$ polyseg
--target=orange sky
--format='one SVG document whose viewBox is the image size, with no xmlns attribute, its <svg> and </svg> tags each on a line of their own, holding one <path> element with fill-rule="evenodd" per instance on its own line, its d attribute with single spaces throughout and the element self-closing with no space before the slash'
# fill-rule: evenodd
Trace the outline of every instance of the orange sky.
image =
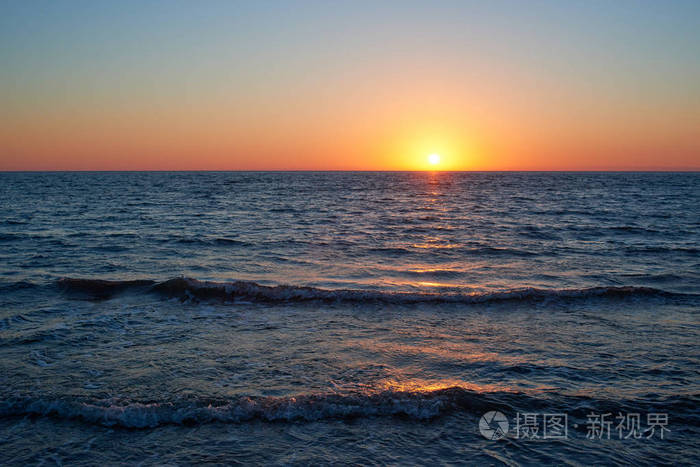
<svg viewBox="0 0 700 467">
<path fill-rule="evenodd" d="M 544 11 L 521 24 L 501 24 L 494 12 L 437 11 L 423 24 L 420 11 L 378 11 L 371 24 L 316 6 L 315 15 L 281 28 L 275 12 L 251 10 L 239 29 L 240 14 L 227 18 L 215 9 L 191 21 L 184 11 L 171 13 L 155 31 L 133 23 L 137 19 L 93 11 L 93 23 L 75 23 L 48 15 L 30 23 L 35 30 L 9 30 L 0 39 L 9 46 L 0 80 L 0 170 L 421 170 L 435 168 L 446 170 L 700 170 L 700 82 L 697 64 L 684 60 L 698 34 L 648 29 L 641 35 L 635 17 L 619 16 L 623 27 L 587 10 L 595 36 L 573 15 L 564 16 L 574 23 L 562 27 L 557 11 Z M 464 31 L 465 23 L 451 21 L 450 14 L 482 14 L 491 27 Z M 35 19 L 36 10 L 19 8 L 13 21 Z M 438 167 L 430 167 L 426 157 L 433 152 L 443 156 Z M 662 45 L 645 37 L 664 34 Z M 147 18 L 165 11 L 142 11 Z"/>
</svg>

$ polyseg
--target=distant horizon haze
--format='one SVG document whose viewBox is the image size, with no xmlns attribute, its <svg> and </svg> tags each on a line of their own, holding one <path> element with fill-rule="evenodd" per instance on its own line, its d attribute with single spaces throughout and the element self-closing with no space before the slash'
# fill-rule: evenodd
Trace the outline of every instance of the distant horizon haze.
<svg viewBox="0 0 700 467">
<path fill-rule="evenodd" d="M 185 169 L 181 170 L 177 169 L 70 169 L 35 169 L 0 170 L 0 173 L 77 173 L 140 172 L 238 172 L 263 173 L 267 172 L 274 173 L 311 173 L 316 172 L 327 173 L 359 172 L 378 173 L 385 172 L 389 173 L 394 172 L 400 173 L 405 172 L 463 173 L 579 173 L 689 173 L 700 172 L 698 168 L 676 168 L 672 169 L 620 169 L 598 170 L 593 169 L 567 170 L 552 169 L 548 170 L 496 170 L 456 170 L 416 169 L 396 170 L 388 169 L 384 170 L 368 169 Z"/>
</svg>

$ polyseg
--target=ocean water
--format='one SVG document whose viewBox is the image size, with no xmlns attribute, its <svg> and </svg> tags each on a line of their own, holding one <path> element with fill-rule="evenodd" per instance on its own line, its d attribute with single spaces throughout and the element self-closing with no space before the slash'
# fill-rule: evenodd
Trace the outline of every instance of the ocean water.
<svg viewBox="0 0 700 467">
<path fill-rule="evenodd" d="M 700 464 L 700 173 L 323 173 L 159 172 L 155 173 L 0 173 L 0 464 L 177 464 L 208 463 L 321 464 L 333 463 L 392 464 Z M 499 411 L 508 423 L 507 429 L 487 415 Z"/>
</svg>

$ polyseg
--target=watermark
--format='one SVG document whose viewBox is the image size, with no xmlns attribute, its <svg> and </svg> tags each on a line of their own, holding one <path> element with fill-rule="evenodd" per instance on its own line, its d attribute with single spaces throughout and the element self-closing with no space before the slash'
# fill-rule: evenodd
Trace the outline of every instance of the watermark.
<svg viewBox="0 0 700 467">
<path fill-rule="evenodd" d="M 567 413 L 525 413 L 517 412 L 511 425 L 507 416 L 498 411 L 489 411 L 480 418 L 478 425 L 480 433 L 489 440 L 498 440 L 508 436 L 515 439 L 534 440 L 564 440 L 569 439 L 569 418 Z M 664 439 L 664 435 L 672 431 L 668 428 L 669 418 L 667 413 L 649 413 L 645 414 L 637 413 L 598 413 L 590 412 L 585 418 L 586 438 L 592 440 L 598 439 L 605 440 L 652 439 L 650 438 Z M 578 430 L 580 425 L 575 422 L 572 427 Z"/>
<path fill-rule="evenodd" d="M 503 413 L 496 411 L 489 411 L 482 416 L 479 422 L 479 430 L 484 437 L 491 440 L 497 440 L 507 436 L 509 429 L 509 423 L 507 418 Z"/>
</svg>

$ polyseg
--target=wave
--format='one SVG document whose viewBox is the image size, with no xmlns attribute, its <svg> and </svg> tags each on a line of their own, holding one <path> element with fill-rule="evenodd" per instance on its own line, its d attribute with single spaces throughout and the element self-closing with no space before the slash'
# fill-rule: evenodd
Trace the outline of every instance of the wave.
<svg viewBox="0 0 700 467">
<path fill-rule="evenodd" d="M 674 414 L 674 420 L 697 426 L 700 422 L 697 409 L 698 397 L 694 395 L 673 397 L 648 401 L 613 401 L 580 396 L 560 396 L 556 399 L 540 398 L 517 392 L 479 392 L 459 387 L 451 387 L 428 391 L 386 391 L 375 393 L 336 394 L 332 393 L 306 394 L 284 397 L 254 397 L 244 396 L 229 400 L 193 399 L 159 402 L 120 401 L 113 399 L 98 400 L 69 398 L 48 399 L 33 396 L 4 398 L 0 402 L 0 417 L 48 417 L 77 420 L 92 424 L 130 428 L 153 428 L 166 425 L 198 425 L 210 423 L 242 423 L 255 420 L 271 422 L 308 421 L 396 416 L 414 420 L 427 420 L 450 413 L 463 412 L 479 415 L 491 410 L 513 413 L 522 410 L 564 410 L 574 417 L 585 418 L 591 410 L 601 410 L 610 412 L 663 409 Z"/>
<path fill-rule="evenodd" d="M 162 243 L 166 243 L 173 242 L 178 244 L 212 246 L 251 246 L 251 244 L 245 241 L 224 237 L 178 237 L 174 238 L 166 238 L 161 240 Z"/>
<path fill-rule="evenodd" d="M 625 253 L 630 254 L 644 253 L 657 254 L 672 254 L 674 253 L 692 255 L 696 255 L 700 252 L 700 248 L 678 246 L 674 247 L 670 246 L 642 245 L 643 246 L 632 245 L 624 248 Z"/>
<path fill-rule="evenodd" d="M 20 281 L 12 282 L 8 282 L 0 281 L 0 292 L 10 292 L 25 289 L 30 289 L 35 288 L 38 286 L 31 282 L 22 280 Z"/>
<path fill-rule="evenodd" d="M 144 289 L 156 283 L 151 280 L 126 280 L 122 281 L 116 280 L 88 279 L 62 278 L 57 281 L 59 288 L 67 292 L 81 294 L 96 299 L 105 299 L 122 292 L 129 290 Z"/>
<path fill-rule="evenodd" d="M 77 401 L 69 399 L 15 398 L 0 402 L 0 417 L 23 416 L 49 416 L 64 419 L 78 419 L 89 423 L 130 428 L 147 428 L 170 424 L 187 425 L 217 422 L 238 423 L 252 420 L 275 421 L 292 421 L 296 420 L 311 421 L 325 419 L 396 415 L 417 419 L 430 419 L 455 406 L 463 394 L 461 389 L 455 388 L 425 393 L 387 392 L 369 395 L 360 394 L 350 395 L 322 394 L 302 395 L 294 397 L 243 397 L 228 401 L 137 402 L 122 403 L 110 401 Z"/>
<path fill-rule="evenodd" d="M 654 297 L 693 296 L 695 295 L 670 292 L 655 288 L 627 286 L 556 289 L 523 288 L 494 292 L 454 293 L 424 293 L 379 291 L 344 289 L 325 289 L 313 287 L 286 285 L 269 286 L 247 281 L 222 282 L 202 281 L 195 279 L 182 277 L 160 282 L 149 280 L 115 281 L 96 279 L 62 278 L 57 282 L 60 289 L 71 294 L 77 294 L 89 299 L 105 299 L 126 291 L 155 293 L 171 298 L 178 298 L 182 300 L 216 300 L 225 301 L 243 299 L 248 301 L 273 303 L 278 302 L 307 302 L 311 301 L 364 303 L 375 302 L 398 304 L 442 303 L 475 304 L 509 301 L 541 301 L 557 299 L 584 299 L 593 298 L 620 299 L 630 297 Z"/>
</svg>

